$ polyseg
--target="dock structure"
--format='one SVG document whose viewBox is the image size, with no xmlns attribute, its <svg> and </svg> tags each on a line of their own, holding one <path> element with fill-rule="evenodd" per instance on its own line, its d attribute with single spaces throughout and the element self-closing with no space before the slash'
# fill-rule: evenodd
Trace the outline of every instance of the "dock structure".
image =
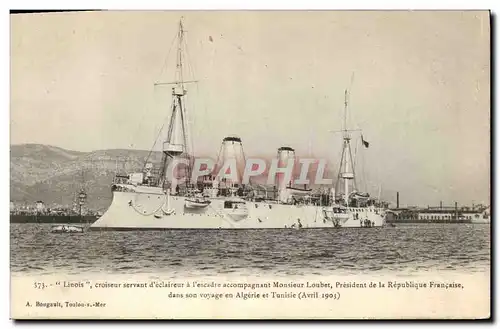
<svg viewBox="0 0 500 329">
<path fill-rule="evenodd" d="M 490 223 L 490 218 L 489 207 L 478 204 L 472 204 L 472 206 L 459 206 L 457 201 L 453 206 L 445 206 L 442 201 L 439 202 L 439 206 L 425 206 L 427 207 L 414 206 L 400 207 L 400 195 L 398 191 L 396 194 L 396 208 L 390 208 L 386 219 L 387 223 Z"/>
</svg>

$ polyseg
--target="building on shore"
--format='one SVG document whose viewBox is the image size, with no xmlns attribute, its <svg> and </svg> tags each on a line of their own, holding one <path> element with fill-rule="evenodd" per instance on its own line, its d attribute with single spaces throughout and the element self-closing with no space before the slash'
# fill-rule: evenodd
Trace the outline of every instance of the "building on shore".
<svg viewBox="0 0 500 329">
<path fill-rule="evenodd" d="M 387 220 L 388 223 L 489 223 L 490 217 L 488 207 L 482 206 L 481 205 L 470 207 L 458 207 L 456 204 L 455 207 L 443 207 L 442 205 L 439 207 L 434 207 L 420 208 L 416 207 L 408 208 L 394 208 L 389 210 Z"/>
</svg>

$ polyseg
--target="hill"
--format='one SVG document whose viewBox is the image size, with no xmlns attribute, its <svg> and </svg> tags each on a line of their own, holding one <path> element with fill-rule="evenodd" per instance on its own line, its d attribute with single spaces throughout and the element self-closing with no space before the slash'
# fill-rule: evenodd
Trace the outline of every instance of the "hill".
<svg viewBox="0 0 500 329">
<path fill-rule="evenodd" d="M 37 144 L 11 145 L 10 156 L 10 199 L 15 203 L 32 203 L 39 200 L 49 204 L 72 205 L 74 194 L 83 184 L 87 190 L 89 206 L 94 209 L 104 209 L 109 206 L 111 199 L 110 185 L 116 172 L 139 170 L 150 152 L 142 150 L 123 150 L 115 149 L 90 152 L 80 152 L 67 150 L 53 146 Z M 151 161 L 160 161 L 162 155 L 157 152 L 151 154 Z"/>
</svg>

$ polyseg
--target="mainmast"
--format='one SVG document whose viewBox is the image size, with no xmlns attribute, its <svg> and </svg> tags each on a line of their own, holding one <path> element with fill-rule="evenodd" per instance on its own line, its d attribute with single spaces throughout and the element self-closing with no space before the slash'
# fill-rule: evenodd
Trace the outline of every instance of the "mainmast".
<svg viewBox="0 0 500 329">
<path fill-rule="evenodd" d="M 344 116 L 342 132 L 343 132 L 343 147 L 336 190 L 339 191 L 339 184 L 342 179 L 344 182 L 343 193 L 345 205 L 348 206 L 349 204 L 349 188 L 352 183 L 354 189 L 356 189 L 356 185 L 354 171 L 354 167 L 352 153 L 350 143 L 351 138 L 350 131 L 347 126 L 348 97 L 348 91 L 346 88 L 344 95 Z"/>
<path fill-rule="evenodd" d="M 160 173 L 160 186 L 164 187 L 167 183 L 167 173 L 168 165 L 172 159 L 184 157 L 189 160 L 188 145 L 188 134 L 186 112 L 184 98 L 188 92 L 184 86 L 186 83 L 197 82 L 195 81 L 184 81 L 183 72 L 183 57 L 184 35 L 185 32 L 182 20 L 182 17 L 178 24 L 177 43 L 177 52 L 175 82 L 156 83 L 155 85 L 175 85 L 172 88 L 172 99 L 171 109 L 172 113 L 170 118 L 167 137 L 163 144 L 162 167 Z M 191 175 L 191 169 L 189 164 L 186 169 L 186 184 L 188 183 Z"/>
</svg>

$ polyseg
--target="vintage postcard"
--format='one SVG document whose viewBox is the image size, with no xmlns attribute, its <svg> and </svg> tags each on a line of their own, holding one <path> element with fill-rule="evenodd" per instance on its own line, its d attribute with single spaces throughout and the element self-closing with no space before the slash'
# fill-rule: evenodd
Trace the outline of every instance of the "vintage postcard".
<svg viewBox="0 0 500 329">
<path fill-rule="evenodd" d="M 10 106 L 10 228 L 11 315 L 12 319 L 486 319 L 490 317 L 491 252 L 490 160 L 490 11 L 177 11 L 91 11 L 10 14 L 11 101 Z"/>
</svg>

